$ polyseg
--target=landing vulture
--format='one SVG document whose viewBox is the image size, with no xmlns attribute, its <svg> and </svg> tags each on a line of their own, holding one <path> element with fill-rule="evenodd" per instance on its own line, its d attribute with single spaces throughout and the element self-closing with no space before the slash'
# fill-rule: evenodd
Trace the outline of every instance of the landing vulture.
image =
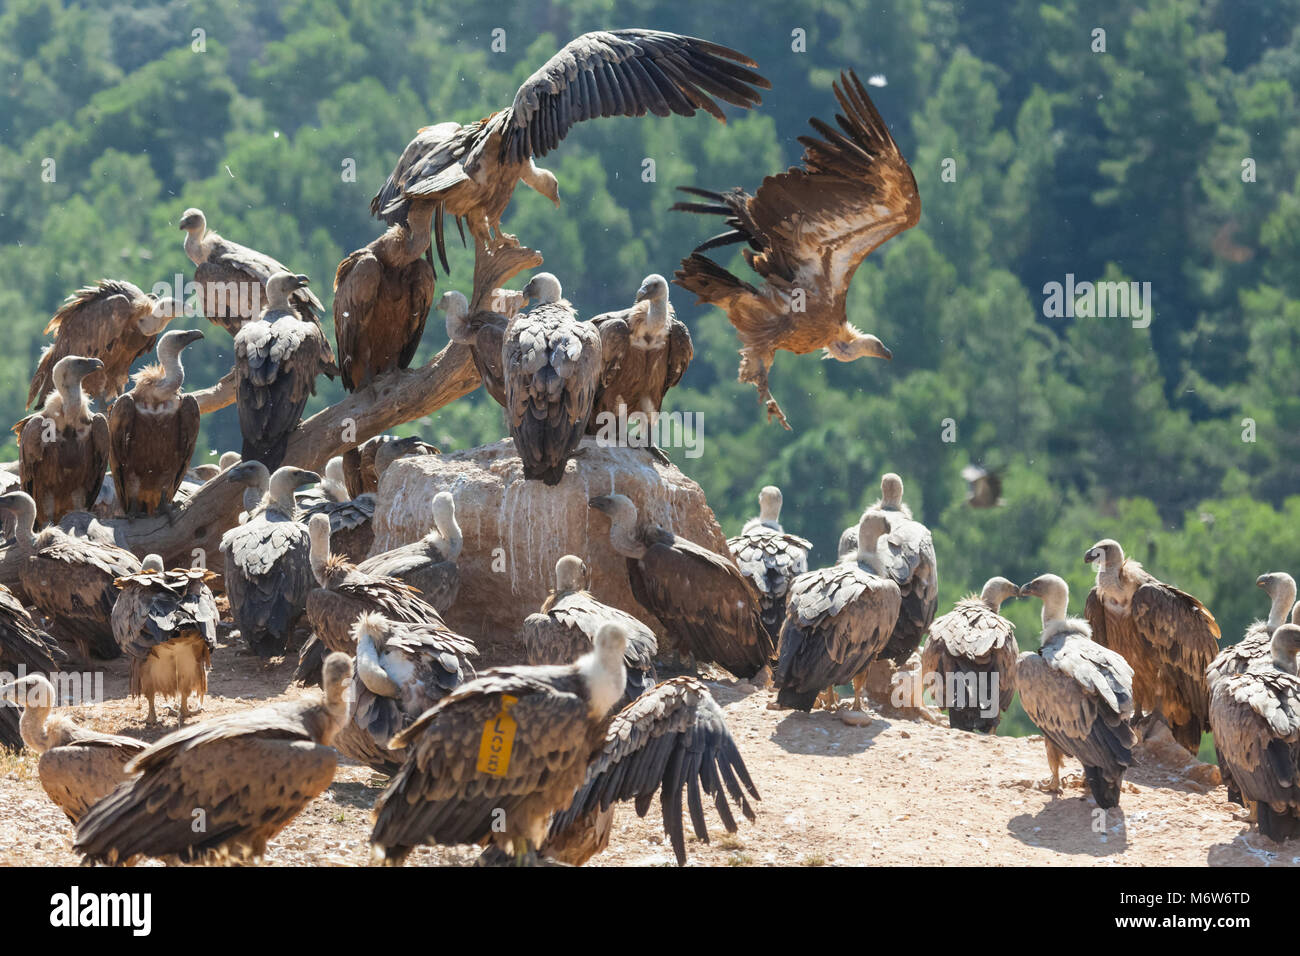
<svg viewBox="0 0 1300 956">
<path fill-rule="evenodd" d="M 1011 704 L 1015 690 L 1016 663 L 1019 652 L 1013 624 L 999 613 L 1003 601 L 1019 596 L 1019 587 L 1005 578 L 995 577 L 987 581 L 979 595 L 971 595 L 957 602 L 953 610 L 934 621 L 922 653 L 922 673 L 941 682 L 944 696 L 939 705 L 948 709 L 951 728 L 970 732 L 992 734 L 999 724 L 1001 715 Z"/>
<path fill-rule="evenodd" d="M 862 333 L 847 321 L 847 291 L 858 266 L 876 247 L 919 222 L 921 205 L 915 179 L 888 129 L 855 74 L 850 70 L 833 88 L 843 113 L 836 116 L 838 131 L 814 117 L 809 122 L 820 137 L 803 136 L 803 165 L 766 178 L 754 196 L 737 187 L 722 193 L 684 186 L 682 190 L 702 198 L 705 202 L 679 202 L 673 209 L 724 216 L 728 230 L 699 245 L 682 263 L 673 281 L 724 311 L 742 339 L 740 380 L 755 385 L 771 419 L 774 415 L 788 429 L 787 419 L 768 389 L 768 374 L 778 348 L 802 355 L 822 348 L 825 357 L 847 362 L 863 357 L 893 357 L 876 336 Z M 744 260 L 765 282 L 756 289 L 703 255 L 705 250 L 744 241 Z"/>
<path fill-rule="evenodd" d="M 207 677 L 216 643 L 219 614 L 209 583 L 218 576 L 201 568 L 165 570 L 161 557 L 152 553 L 143 560 L 141 573 L 120 577 L 115 583 L 120 590 L 110 619 L 116 641 L 130 661 L 130 696 L 148 699 L 148 724 L 157 723 L 155 695 L 177 697 L 180 725 L 190 716 L 189 697 L 195 693 L 201 707 L 207 692 Z"/>
<path fill-rule="evenodd" d="M 480 310 L 471 315 L 468 299 L 459 291 L 452 290 L 442 294 L 437 307 L 445 313 L 446 332 L 450 341 L 467 346 L 485 390 L 503 408 L 507 407 L 505 391 L 502 351 L 506 328 L 516 309 L 508 314 L 496 311 Z"/>
<path fill-rule="evenodd" d="M 1050 790 L 1060 793 L 1060 768 L 1066 754 L 1082 762 L 1087 784 L 1099 808 L 1108 809 L 1118 806 L 1124 772 L 1133 763 L 1132 748 L 1137 740 L 1134 730 L 1133 668 L 1115 651 L 1094 643 L 1088 622 L 1067 617 L 1068 585 L 1056 575 L 1044 574 L 1020 588 L 1020 597 L 1038 596 L 1043 601 L 1041 645 L 1039 651 L 1021 653 L 1017 660 L 1016 684 L 1025 713 L 1042 730 L 1051 774 Z"/>
<path fill-rule="evenodd" d="M 379 477 L 391 462 L 401 457 L 430 454 L 439 454 L 439 449 L 416 436 L 401 438 L 391 435 L 378 435 L 367 440 L 356 447 L 347 450 L 343 456 L 343 473 L 346 490 L 349 497 L 355 499 L 366 493 L 378 492 Z"/>
<path fill-rule="evenodd" d="M 419 540 L 373 556 L 358 564 L 358 571 L 371 575 L 395 578 L 417 590 L 421 598 L 435 607 L 440 614 L 445 614 L 453 605 L 459 591 L 460 577 L 457 561 L 463 546 L 462 532 L 457 522 L 453 496 L 448 492 L 438 492 L 432 502 L 433 528 Z"/>
<path fill-rule="evenodd" d="M 54 333 L 54 342 L 43 351 L 31 383 L 26 406 L 31 407 L 55 387 L 53 370 L 60 360 L 73 355 L 97 358 L 103 362 L 103 367 L 89 374 L 81 385 L 89 396 L 104 405 L 120 394 L 125 387 L 132 364 L 153 348 L 157 337 L 172 318 L 179 314 L 178 304 L 173 299 L 160 299 L 147 294 L 131 283 L 119 280 L 101 280 L 70 295 L 45 328 L 44 334 Z"/>
<path fill-rule="evenodd" d="M 0 584 L 0 670 L 21 677 L 31 673 L 51 673 L 61 668 L 67 661 L 67 654 L 49 634 L 36 624 L 31 615 L 12 591 Z M 18 751 L 23 745 L 17 712 L 10 707 L 0 707 L 0 747 Z"/>
<path fill-rule="evenodd" d="M 651 30 L 627 29 L 587 33 L 570 42 L 523 83 L 510 106 L 466 126 L 451 121 L 422 128 L 404 150 L 395 168 L 370 204 L 371 213 L 391 223 L 405 220 L 412 200 L 431 200 L 440 206 L 435 226 L 440 257 L 446 268 L 441 217 L 443 210 L 465 223 L 479 245 L 490 245 L 518 181 L 523 183 L 560 205 L 556 176 L 532 162 L 553 150 L 576 123 L 599 116 L 692 115 L 700 108 L 724 123 L 725 117 L 713 97 L 741 108 L 752 108 L 762 102 L 755 87 L 768 90 L 770 83 L 750 68 L 757 64 L 737 51 L 699 39 Z"/>
<path fill-rule="evenodd" d="M 181 353 L 188 344 L 203 338 L 203 332 L 175 330 L 163 335 L 156 346 L 160 364 L 147 367 L 136 374 L 134 388 L 113 404 L 108 417 L 112 474 L 120 505 L 127 516 L 154 514 L 171 503 L 188 471 L 197 442 L 201 411 L 195 396 L 181 394 L 185 379 Z"/>
<path fill-rule="evenodd" d="M 59 361 L 53 372 L 55 388 L 39 411 L 14 425 L 13 430 L 18 437 L 19 467 L 23 490 L 36 501 L 38 524 L 44 525 L 56 522 L 71 511 L 87 511 L 94 505 L 109 465 L 110 443 L 108 424 L 104 415 L 92 412 L 82 384 L 84 378 L 103 368 L 101 360 L 67 355 Z"/>
<path fill-rule="evenodd" d="M 1208 692 L 1205 673 L 1218 652 L 1219 626 L 1208 609 L 1192 595 L 1158 580 L 1133 561 L 1126 558 L 1119 543 L 1105 538 L 1086 552 L 1083 560 L 1097 565 L 1096 585 L 1088 595 L 1085 612 L 1096 642 L 1121 654 L 1134 670 L 1133 687 L 1137 707 L 1141 715 L 1160 714 L 1176 740 L 1193 754 L 1199 750 L 1202 734 L 1208 723 Z"/>
<path fill-rule="evenodd" d="M 588 422 L 602 369 L 601 334 L 589 323 L 580 322 L 571 304 L 563 298 L 559 281 L 551 273 L 538 273 L 522 290 L 532 306 L 511 319 L 506 329 L 502 355 L 505 386 L 507 424 L 523 466 L 524 478 L 554 485 L 561 481 L 567 462 L 579 446 Z"/>
<path fill-rule="evenodd" d="M 79 823 L 74 848 L 88 861 L 122 866 L 147 856 L 174 862 L 257 859 L 265 855 L 267 843 L 332 783 L 338 755 L 330 743 L 347 719 L 351 661 L 338 653 L 325 660 L 323 693 L 192 724 L 164 736 L 128 765 L 132 780 L 95 805 Z M 204 826 L 196 827 L 196 810 L 201 808 Z"/>
<path fill-rule="evenodd" d="M 778 641 L 785 614 L 788 590 L 793 580 L 808 571 L 807 558 L 813 544 L 805 539 L 784 532 L 779 520 L 782 501 L 781 489 L 770 485 L 764 487 L 759 494 L 760 516 L 746 522 L 740 535 L 727 539 L 728 547 L 739 569 L 758 594 L 762 619 L 774 644 Z"/>
</svg>

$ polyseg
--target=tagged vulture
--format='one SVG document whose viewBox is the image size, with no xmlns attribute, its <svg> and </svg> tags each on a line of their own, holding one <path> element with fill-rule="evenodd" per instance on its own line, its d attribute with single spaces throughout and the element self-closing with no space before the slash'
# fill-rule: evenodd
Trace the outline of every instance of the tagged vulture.
<svg viewBox="0 0 1300 956">
<path fill-rule="evenodd" d="M 992 734 L 999 724 L 1001 715 L 1011 704 L 1015 690 L 1016 663 L 1019 652 L 1013 624 L 999 613 L 1003 601 L 1020 595 L 1018 587 L 1006 578 L 995 577 L 987 580 L 979 596 L 971 595 L 957 602 L 953 610 L 934 621 L 922 653 L 922 673 L 941 682 L 943 697 L 940 704 L 948 709 L 951 728 L 970 732 Z"/>
<path fill-rule="evenodd" d="M 395 223 L 383 235 L 347 256 L 339 265 L 334 280 L 333 312 L 339 365 L 344 386 L 350 392 L 361 389 L 386 372 L 409 366 L 420 342 L 435 289 L 434 268 L 422 257 L 429 247 L 434 202 L 414 202 L 404 223 Z"/>
<path fill-rule="evenodd" d="M 763 621 L 774 644 L 779 640 L 790 585 L 796 577 L 808 571 L 807 556 L 813 544 L 805 539 L 784 532 L 779 520 L 783 498 L 779 488 L 769 485 L 762 488 L 759 495 L 760 515 L 746 522 L 740 535 L 728 539 L 727 545 L 740 571 L 757 592 Z"/>
<path fill-rule="evenodd" d="M 246 321 L 235 336 L 236 396 L 243 443 L 241 450 L 241 459 L 260 461 L 273 471 L 283 462 L 289 437 L 298 425 L 309 396 L 315 393 L 315 379 L 327 357 L 328 345 L 318 324 L 302 321 L 292 309 L 289 296 L 292 290 L 306 288 L 308 277 L 280 271 L 267 281 L 267 306 L 257 319 Z"/>
<path fill-rule="evenodd" d="M 1192 595 L 1159 581 L 1134 561 L 1127 559 L 1119 543 L 1105 538 L 1085 553 L 1084 562 L 1097 564 L 1096 584 L 1088 596 L 1084 612 L 1096 642 L 1120 654 L 1134 668 L 1133 689 L 1139 717 L 1158 713 L 1171 730 L 1175 739 L 1195 755 L 1208 722 L 1208 692 L 1205 673 L 1218 653 L 1219 626 L 1208 609 Z"/>
<path fill-rule="evenodd" d="M 391 223 L 405 219 L 412 200 L 431 200 L 440 206 L 435 226 L 440 257 L 446 269 L 441 218 L 443 210 L 464 221 L 479 245 L 491 245 L 517 183 L 521 181 L 559 205 L 558 180 L 532 161 L 554 150 L 575 123 L 600 116 L 692 115 L 700 108 L 724 123 L 726 118 L 712 96 L 744 109 L 762 102 L 755 88 L 768 89 L 771 83 L 751 69 L 757 64 L 735 50 L 699 39 L 653 30 L 628 29 L 587 33 L 571 41 L 522 84 L 510 106 L 467 126 L 450 121 L 422 128 L 404 150 L 395 168 L 370 204 L 371 213 Z"/>
<path fill-rule="evenodd" d="M 779 640 L 778 661 L 774 674 L 778 707 L 809 711 L 820 696 L 828 708 L 839 703 L 833 686 L 852 681 L 855 693 L 851 710 L 853 723 L 867 722 L 861 701 L 867 668 L 887 644 L 899 614 L 901 596 L 898 584 L 883 571 L 877 540 L 888 533 L 888 521 L 878 512 L 864 514 L 858 530 L 859 547 L 835 565 L 800 575 L 791 584 Z"/>
<path fill-rule="evenodd" d="M 267 843 L 332 783 L 338 755 L 330 744 L 348 717 L 347 693 L 352 666 L 346 655 L 334 654 L 325 661 L 323 693 L 199 722 L 172 732 L 154 743 L 127 767 L 133 778 L 93 807 L 78 824 L 74 847 L 88 861 L 123 866 L 145 856 L 175 862 L 257 859 L 265 855 Z M 203 810 L 203 827 L 195 827 L 197 809 Z"/>
<path fill-rule="evenodd" d="M 758 796 L 718 709 L 702 683 L 685 677 L 661 684 L 615 715 L 612 711 L 626 690 L 626 634 L 618 624 L 604 623 L 590 652 L 571 665 L 497 667 L 458 688 L 395 737 L 392 746 L 409 748 L 405 763 L 376 802 L 371 843 L 374 857 L 399 865 L 414 847 L 427 843 L 449 845 L 490 842 L 520 862 L 533 858 L 546 841 L 551 815 L 568 808 L 581 817 L 616 801 L 633 800 L 641 813 L 659 792 L 665 827 L 680 861 L 686 857 L 681 817 L 683 788 L 697 837 L 707 840 L 701 792 L 711 795 L 728 832 L 735 830 L 727 792 L 751 821 L 755 816 L 740 786 Z"/>
<path fill-rule="evenodd" d="M 189 344 L 203 338 L 202 331 L 176 331 L 165 333 L 158 342 L 157 351 L 160 364 L 148 366 L 136 374 L 134 388 L 113 404 L 108 417 L 111 468 L 118 500 L 125 514 L 131 516 L 154 514 L 171 503 L 187 473 L 197 442 L 200 420 L 200 409 L 195 396 L 181 394 L 185 378 L 180 352 Z"/>
<path fill-rule="evenodd" d="M 314 586 L 307 529 L 293 520 L 293 490 L 301 485 L 320 480 L 315 473 L 288 466 L 279 469 L 267 480 L 265 467 L 259 461 L 247 461 L 229 470 L 232 482 L 265 484 L 268 490 L 261 506 L 243 523 L 223 533 L 220 547 L 224 562 L 224 582 L 234 622 L 249 648 L 263 658 L 283 654 L 296 623 L 305 613 L 308 593 Z"/>
<path fill-rule="evenodd" d="M 196 693 L 201 707 L 207 692 L 207 677 L 216 643 L 219 615 L 214 597 L 208 585 L 217 575 L 201 568 L 165 571 L 161 556 L 152 553 L 143 560 L 141 572 L 118 579 L 115 583 L 121 592 L 114 605 L 111 622 L 116 642 L 130 661 L 130 696 L 148 699 L 148 724 L 156 724 L 155 694 L 177 697 L 180 725 L 190 716 L 189 696 Z"/>
<path fill-rule="evenodd" d="M 62 359 L 73 355 L 93 357 L 103 361 L 103 367 L 87 375 L 81 386 L 91 397 L 103 405 L 119 395 L 125 386 L 133 363 L 153 348 L 157 337 L 172 318 L 179 314 L 177 303 L 171 299 L 159 299 L 142 291 L 132 283 L 118 280 L 101 280 L 70 295 L 45 328 L 44 334 L 54 333 L 55 341 L 43 351 L 31 383 L 26 406 L 30 407 L 45 396 L 55 385 L 53 370 Z"/>
<path fill-rule="evenodd" d="M 1124 772 L 1133 763 L 1132 748 L 1135 743 L 1133 682 L 1134 670 L 1121 655 L 1094 642 L 1088 622 L 1067 617 L 1068 584 L 1056 575 L 1044 574 L 1020 588 L 1020 597 L 1036 596 L 1043 600 L 1041 646 L 1037 652 L 1022 652 L 1017 659 L 1016 683 L 1025 712 L 1043 733 L 1051 777 L 1049 788 L 1053 793 L 1061 793 L 1060 768 L 1066 754 L 1082 762 L 1087 784 L 1099 808 L 1108 809 L 1118 806 Z"/>
<path fill-rule="evenodd" d="M 37 625 L 19 599 L 5 585 L 0 585 L 0 670 L 20 678 L 29 673 L 52 674 L 67 662 L 67 654 L 50 635 Z M 10 707 L 0 707 L 0 747 L 18 751 L 23 745 L 17 712 Z"/>
<path fill-rule="evenodd" d="M 0 689 L 0 698 L 24 708 L 19 723 L 23 743 L 40 756 L 37 765 L 39 779 L 49 798 L 76 824 L 89 808 L 126 779 L 125 765 L 146 749 L 146 744 L 133 738 L 103 733 L 81 727 L 65 714 L 51 713 L 56 697 L 53 685 L 42 674 L 31 674 Z M 20 698 L 19 690 L 30 687 Z"/>
<path fill-rule="evenodd" d="M 117 578 L 141 571 L 140 561 L 129 551 L 93 538 L 75 536 L 55 527 L 46 528 L 38 534 L 34 532 L 35 503 L 23 492 L 11 492 L 0 497 L 0 507 L 16 514 L 16 537 L 14 546 L 20 559 L 18 574 L 22 589 L 34 606 L 50 619 L 54 636 L 72 639 L 85 663 L 93 656 L 106 660 L 118 657 L 120 653 L 109 620 L 117 593 L 113 583 Z"/>
<path fill-rule="evenodd" d="M 452 290 L 442 294 L 437 307 L 446 314 L 445 322 L 447 335 L 450 341 L 467 346 L 485 390 L 503 408 L 507 407 L 502 356 L 506 327 L 521 303 L 511 298 L 501 297 L 501 304 L 507 307 L 506 311 L 481 310 L 471 315 L 468 299 L 459 291 Z"/>
<path fill-rule="evenodd" d="M 733 562 L 656 524 L 639 524 L 636 506 L 626 496 L 615 494 L 590 498 L 589 506 L 610 518 L 610 540 L 615 551 L 625 556 L 631 591 L 640 605 L 657 617 L 673 640 L 687 649 L 699 661 L 714 661 L 740 679 L 754 678 L 769 662 L 775 649 L 761 618 L 757 595 Z"/>
<path fill-rule="evenodd" d="M 391 463 L 401 457 L 430 454 L 440 454 L 439 449 L 416 436 L 401 438 L 391 435 L 381 435 L 370 438 L 356 447 L 347 450 L 343 456 L 343 476 L 348 497 L 355 499 L 364 494 L 377 492 L 381 475 Z"/>
<path fill-rule="evenodd" d="M 56 364 L 53 375 L 56 391 L 50 394 L 40 410 L 15 424 L 23 490 L 36 501 L 38 524 L 43 525 L 54 523 L 71 511 L 89 511 L 95 503 L 109 465 L 110 441 L 107 419 L 101 414 L 93 413 L 82 385 L 83 379 L 103 367 L 101 360 L 67 355 Z"/>
<path fill-rule="evenodd" d="M 506 330 L 502 353 L 508 426 L 522 463 L 524 478 L 554 485 L 561 481 L 568 460 L 578 448 L 590 417 L 602 367 L 601 334 L 589 323 L 580 322 L 571 304 L 563 298 L 559 280 L 550 273 L 538 273 L 522 290 L 532 307 L 511 319 Z"/>
<path fill-rule="evenodd" d="M 444 614 L 453 606 L 459 590 L 460 576 L 457 561 L 463 546 L 462 532 L 457 522 L 453 496 L 448 492 L 438 492 L 432 502 L 433 527 L 419 540 L 373 556 L 358 564 L 358 571 L 369 575 L 396 578 L 418 591 L 422 599 L 432 605 L 440 614 Z"/>
</svg>

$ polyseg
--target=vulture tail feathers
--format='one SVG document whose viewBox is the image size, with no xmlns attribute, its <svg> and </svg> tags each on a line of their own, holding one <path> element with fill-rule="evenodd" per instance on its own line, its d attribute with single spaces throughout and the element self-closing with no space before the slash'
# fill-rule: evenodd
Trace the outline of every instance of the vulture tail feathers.
<svg viewBox="0 0 1300 956">
<path fill-rule="evenodd" d="M 1103 809 L 1110 809 L 1118 806 L 1119 802 L 1122 777 L 1112 780 L 1106 777 L 1104 771 L 1097 767 L 1084 767 L 1085 777 L 1089 788 L 1098 806 Z"/>
<path fill-rule="evenodd" d="M 782 687 L 778 692 L 777 702 L 779 707 L 794 709 L 809 713 L 817 697 L 825 688 L 808 691 L 801 691 L 793 687 Z"/>
<path fill-rule="evenodd" d="M 674 275 L 674 283 L 697 295 L 699 302 L 706 303 L 724 302 L 736 295 L 745 293 L 756 294 L 757 290 L 698 252 L 694 252 L 682 261 L 681 266 Z"/>
<path fill-rule="evenodd" d="M 1300 820 L 1287 811 L 1279 813 L 1273 810 L 1268 803 L 1261 801 L 1257 803 L 1257 820 L 1260 832 L 1271 840 L 1279 843 L 1300 836 Z"/>
</svg>

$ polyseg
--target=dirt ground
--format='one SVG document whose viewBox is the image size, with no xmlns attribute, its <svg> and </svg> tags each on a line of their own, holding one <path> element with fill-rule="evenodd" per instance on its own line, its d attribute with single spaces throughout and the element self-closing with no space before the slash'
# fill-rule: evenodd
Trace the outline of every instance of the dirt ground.
<svg viewBox="0 0 1300 956">
<path fill-rule="evenodd" d="M 879 716 L 867 727 L 851 727 L 825 712 L 806 714 L 767 710 L 771 692 L 743 682 L 710 682 L 761 795 L 754 825 L 741 819 L 739 833 L 726 835 L 711 808 L 708 812 L 712 842 L 706 846 L 687 834 L 690 866 L 978 864 L 982 865 L 1289 865 L 1300 862 L 1300 841 L 1278 846 L 1251 831 L 1220 787 L 1196 783 L 1176 750 L 1147 747 L 1125 783 L 1121 809 L 1094 829 L 1094 804 L 1083 796 L 1078 764 L 1068 764 L 1065 794 L 1057 798 L 1033 788 L 1048 773 L 1041 738 L 985 738 L 898 716 Z M 334 784 L 271 843 L 265 865 L 367 865 L 370 808 L 383 783 L 370 769 L 343 761 Z M 75 865 L 71 826 L 40 788 L 34 754 L 0 755 L 0 865 Z M 209 697 L 200 719 L 303 694 L 289 686 L 294 660 L 263 663 L 225 636 L 213 660 Z M 146 728 L 143 704 L 126 699 L 126 663 L 122 659 L 105 665 L 106 704 L 72 709 L 76 718 L 95 728 L 155 740 L 174 725 L 175 714 L 161 709 L 162 727 Z M 587 865 L 672 865 L 674 857 L 660 834 L 657 799 L 643 821 L 629 805 L 619 808 L 609 849 Z M 478 848 L 425 848 L 411 855 L 409 865 L 472 864 Z"/>
</svg>

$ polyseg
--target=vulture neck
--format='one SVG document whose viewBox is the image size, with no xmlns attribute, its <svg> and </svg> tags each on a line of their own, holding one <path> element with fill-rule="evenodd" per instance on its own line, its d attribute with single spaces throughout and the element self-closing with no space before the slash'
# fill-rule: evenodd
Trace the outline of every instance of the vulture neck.
<svg viewBox="0 0 1300 956">
<path fill-rule="evenodd" d="M 413 203 L 408 213 L 406 226 L 402 226 L 400 254 L 402 264 L 413 262 L 422 256 L 431 243 L 431 226 L 436 204 L 431 201 Z"/>
<path fill-rule="evenodd" d="M 42 754 L 54 744 L 53 736 L 47 722 L 52 709 L 52 686 L 41 690 L 39 702 L 33 702 L 29 699 L 25 706 L 19 722 L 20 735 L 25 744 L 37 754 Z"/>
<path fill-rule="evenodd" d="M 435 514 L 435 528 L 429 535 L 431 544 L 444 556 L 445 560 L 452 561 L 456 560 L 463 547 L 463 536 L 460 528 L 454 514 Z"/>
<path fill-rule="evenodd" d="M 668 299 L 664 298 L 651 298 L 646 301 L 639 330 L 637 330 L 636 341 L 648 345 L 657 345 L 661 344 L 669 325 Z"/>
<path fill-rule="evenodd" d="M 284 476 L 272 475 L 267 484 L 264 499 L 271 506 L 285 514 L 292 515 L 295 506 L 294 493 L 296 476 Z"/>
<path fill-rule="evenodd" d="M 34 526 L 36 516 L 34 505 L 30 505 L 24 502 L 15 511 L 15 538 L 20 551 L 25 553 L 34 550 L 35 533 Z"/>
<path fill-rule="evenodd" d="M 89 404 L 84 395 L 81 378 L 73 376 L 65 376 L 56 381 L 56 389 L 60 404 L 59 414 L 62 420 L 59 424 L 75 423 L 88 419 L 90 415 Z"/>
<path fill-rule="evenodd" d="M 158 392 L 171 395 L 178 394 L 184 385 L 185 377 L 180 350 L 172 348 L 158 348 L 158 355 L 164 374 L 155 384 L 155 388 Z"/>
<path fill-rule="evenodd" d="M 212 232 L 205 232 L 201 235 L 196 232 L 187 232 L 184 242 L 184 249 L 187 255 L 196 266 L 205 263 L 211 253 L 212 248 L 219 239 L 218 235 Z"/>
<path fill-rule="evenodd" d="M 760 508 L 759 519 L 760 523 L 774 530 L 779 531 L 783 530 L 780 521 L 781 505 L 767 502 L 760 502 Z"/>
<path fill-rule="evenodd" d="M 611 517 L 610 538 L 612 547 L 620 554 L 628 558 L 639 559 L 645 554 L 646 548 L 636 531 L 635 516 L 621 511 Z"/>
<path fill-rule="evenodd" d="M 986 589 L 981 595 L 981 602 L 989 609 L 995 613 L 1000 613 L 1000 607 L 1004 603 L 1005 599 L 1000 591 Z"/>
<path fill-rule="evenodd" d="M 1267 629 L 1270 634 L 1287 621 L 1288 614 L 1296 599 L 1296 587 L 1294 583 L 1288 585 L 1284 582 L 1272 593 L 1272 602 L 1267 622 Z"/>
<path fill-rule="evenodd" d="M 578 659 L 577 666 L 589 690 L 589 713 L 596 721 L 605 718 L 622 697 L 625 690 L 627 677 L 623 654 L 604 654 L 598 649 Z"/>
<path fill-rule="evenodd" d="M 319 524 L 315 527 L 309 527 L 310 555 L 310 562 L 313 573 L 319 583 L 323 586 L 326 578 L 326 566 L 331 556 L 328 529 L 319 530 Z"/>
<path fill-rule="evenodd" d="M 363 629 L 357 639 L 356 654 L 356 664 L 358 676 L 367 689 L 380 696 L 392 699 L 402 699 L 402 688 L 384 668 L 370 631 Z"/>
</svg>

